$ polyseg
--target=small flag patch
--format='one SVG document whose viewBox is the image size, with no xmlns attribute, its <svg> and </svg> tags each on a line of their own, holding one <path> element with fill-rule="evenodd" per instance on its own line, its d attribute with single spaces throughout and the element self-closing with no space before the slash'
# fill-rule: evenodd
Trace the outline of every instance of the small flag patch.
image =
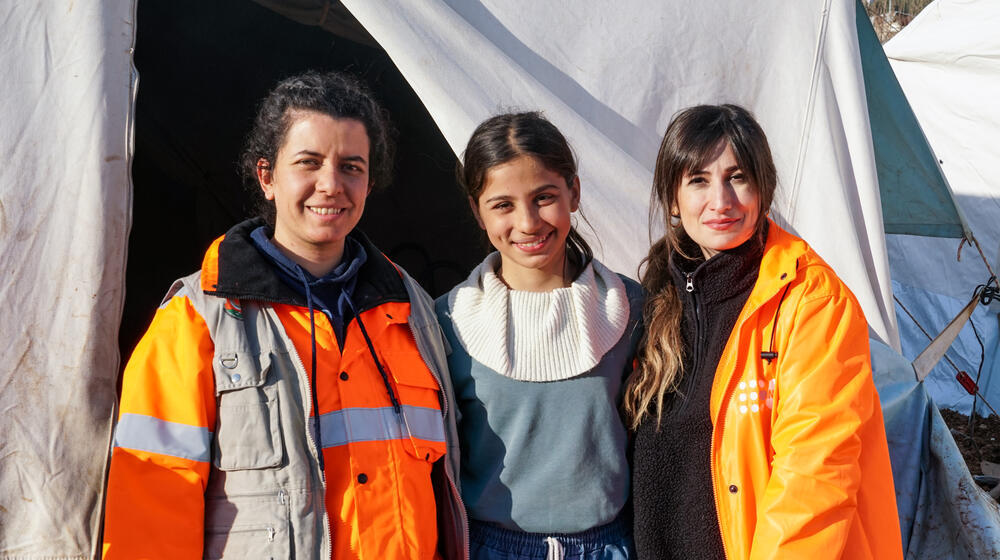
<svg viewBox="0 0 1000 560">
<path fill-rule="evenodd" d="M 244 319 L 241 306 L 239 300 L 227 299 L 224 304 L 224 309 L 226 313 L 238 320 L 242 320 Z"/>
</svg>

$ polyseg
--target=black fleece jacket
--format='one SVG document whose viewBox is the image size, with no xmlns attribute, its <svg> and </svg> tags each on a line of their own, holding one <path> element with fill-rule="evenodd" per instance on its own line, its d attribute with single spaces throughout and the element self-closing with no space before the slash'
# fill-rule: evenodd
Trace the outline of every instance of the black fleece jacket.
<svg viewBox="0 0 1000 560">
<path fill-rule="evenodd" d="M 667 396 L 661 421 L 648 417 L 636 431 L 633 446 L 633 486 L 634 532 L 638 556 L 642 560 L 675 558 L 682 559 L 723 559 L 724 554 L 711 482 L 710 459 L 713 426 L 709 410 L 711 391 L 717 365 L 736 321 L 756 281 L 764 246 L 757 235 L 739 247 L 721 252 L 705 261 L 700 250 L 690 239 L 681 244 L 684 252 L 699 258 L 687 259 L 676 253 L 671 255 L 670 272 L 682 302 L 683 371 L 677 391 Z"/>
</svg>

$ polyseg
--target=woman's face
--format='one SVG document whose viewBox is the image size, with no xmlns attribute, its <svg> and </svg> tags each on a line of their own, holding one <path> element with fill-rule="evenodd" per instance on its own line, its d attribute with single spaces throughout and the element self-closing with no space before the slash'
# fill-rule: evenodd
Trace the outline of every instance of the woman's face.
<svg viewBox="0 0 1000 560">
<path fill-rule="evenodd" d="M 343 252 L 344 239 L 360 220 L 369 190 L 369 140 L 365 127 L 360 121 L 352 119 L 337 119 L 314 111 L 297 111 L 273 162 L 268 168 L 258 168 L 258 178 L 267 200 L 274 200 L 276 208 L 274 239 L 278 246 L 296 255 L 313 260 L 339 262 Z"/>
<path fill-rule="evenodd" d="M 530 289 L 524 281 L 528 280 L 532 286 L 539 287 L 538 278 L 557 279 L 561 287 L 567 236 L 571 226 L 571 213 L 578 209 L 580 192 L 578 179 L 570 186 L 561 175 L 550 170 L 532 156 L 521 156 L 506 163 L 493 167 L 487 172 L 484 187 L 477 201 L 469 200 L 479 225 L 485 230 L 491 243 L 501 253 L 503 278 L 514 289 Z"/>
<path fill-rule="evenodd" d="M 682 226 L 689 237 L 699 245 L 707 260 L 720 251 L 735 248 L 749 239 L 756 229 L 760 208 L 759 195 L 747 176 L 740 168 L 729 142 L 721 142 L 718 147 L 714 159 L 701 169 L 686 171 L 677 187 L 674 204 L 671 210 L 673 215 L 679 215 Z"/>
</svg>

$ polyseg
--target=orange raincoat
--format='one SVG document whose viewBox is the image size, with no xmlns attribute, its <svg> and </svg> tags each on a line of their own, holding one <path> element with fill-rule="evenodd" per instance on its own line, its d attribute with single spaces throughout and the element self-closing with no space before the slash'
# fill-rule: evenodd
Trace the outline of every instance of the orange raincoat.
<svg viewBox="0 0 1000 560">
<path fill-rule="evenodd" d="M 757 281 L 736 322 L 716 370 L 709 409 L 714 425 L 711 464 L 713 487 L 726 558 L 776 559 L 801 558 L 902 559 L 900 530 L 882 413 L 870 366 L 867 324 L 857 300 L 829 267 L 807 244 L 771 223 Z M 778 353 L 769 361 L 762 352 Z"/>
</svg>

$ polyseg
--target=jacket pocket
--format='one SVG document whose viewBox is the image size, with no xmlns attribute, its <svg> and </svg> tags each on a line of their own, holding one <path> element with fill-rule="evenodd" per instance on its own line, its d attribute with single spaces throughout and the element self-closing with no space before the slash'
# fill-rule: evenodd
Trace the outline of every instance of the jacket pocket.
<svg viewBox="0 0 1000 560">
<path fill-rule="evenodd" d="M 282 465 L 284 453 L 280 424 L 278 395 L 275 387 L 264 385 L 270 364 L 268 355 L 255 356 L 247 353 L 219 353 L 214 364 L 218 405 L 217 410 L 217 423 L 213 440 L 213 465 L 221 471 L 273 468 Z"/>
<path fill-rule="evenodd" d="M 446 449 L 444 420 L 441 409 L 440 387 L 415 350 L 411 352 L 403 351 L 387 352 L 385 366 L 393 381 L 401 407 L 401 415 L 399 419 L 404 440 L 403 445 L 407 452 L 419 460 L 433 463 L 443 455 Z"/>
<path fill-rule="evenodd" d="M 206 523 L 203 558 L 210 560 L 219 560 L 261 558 L 268 560 L 291 559 L 291 549 L 287 502 L 282 500 L 278 492 L 249 496 L 209 497 L 206 501 Z"/>
</svg>

